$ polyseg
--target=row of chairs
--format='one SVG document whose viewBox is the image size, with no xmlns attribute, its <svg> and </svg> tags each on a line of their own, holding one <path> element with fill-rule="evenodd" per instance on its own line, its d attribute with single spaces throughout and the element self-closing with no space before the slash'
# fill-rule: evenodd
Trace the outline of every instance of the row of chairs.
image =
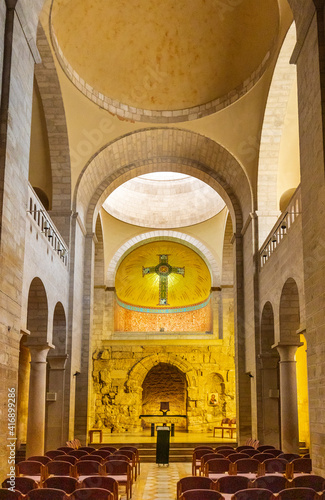
<svg viewBox="0 0 325 500">
<path fill-rule="evenodd" d="M 230 496 L 230 500 L 321 500 L 325 500 L 325 494 L 323 493 L 319 494 L 310 488 L 305 488 L 297 488 L 285 489 L 274 495 L 271 490 L 263 489 L 245 489 L 239 490 Z M 197 489 L 193 490 L 188 490 L 181 495 L 180 500 L 225 500 L 229 498 L 228 494 L 223 495 L 223 494 L 217 491 L 209 490 L 202 490 Z"/>
<path fill-rule="evenodd" d="M 62 447 L 56 450 L 51 450 L 45 453 L 44 456 L 33 456 L 24 461 L 19 462 L 16 466 L 16 475 L 31 477 L 39 482 L 39 486 L 43 486 L 44 481 L 53 476 L 67 477 L 76 479 L 80 482 L 88 476 L 93 476 L 112 477 L 117 479 L 119 484 L 125 487 L 127 499 L 131 497 L 132 493 L 132 484 L 140 471 L 140 465 L 139 454 L 137 448 L 130 446 L 122 447 L 118 449 L 114 447 L 107 447 L 103 446 L 98 450 L 92 447 L 81 447 L 77 450 L 67 447 Z M 68 492 L 71 493 L 71 487 Z"/>
<path fill-rule="evenodd" d="M 269 475 L 258 477 L 253 480 L 249 480 L 249 478 L 241 476 L 224 476 L 215 481 L 210 478 L 202 476 L 188 476 L 178 480 L 176 494 L 178 500 L 179 500 L 182 494 L 188 490 L 200 489 L 211 490 L 215 490 L 224 493 L 234 493 L 238 490 L 243 489 L 265 489 L 271 491 L 274 495 L 285 489 L 302 488 L 310 488 L 319 493 L 325 491 L 325 479 L 321 476 L 309 474 L 303 474 L 290 481 L 282 475 Z M 251 492 L 253 495 L 257 493 Z"/>
<path fill-rule="evenodd" d="M 8 490 L 0 489 L 0 500 L 114 500 L 112 493 L 105 489 L 97 488 L 90 488 L 78 489 L 70 494 L 68 494 L 64 491 L 60 489 L 45 488 L 43 489 L 38 489 L 32 490 L 25 495 L 17 490 L 12 491 Z"/>
</svg>

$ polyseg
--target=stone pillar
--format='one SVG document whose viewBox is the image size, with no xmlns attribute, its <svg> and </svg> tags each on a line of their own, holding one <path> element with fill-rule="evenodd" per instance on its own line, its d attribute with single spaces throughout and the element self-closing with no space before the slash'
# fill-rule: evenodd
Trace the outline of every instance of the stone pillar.
<svg viewBox="0 0 325 500">
<path fill-rule="evenodd" d="M 222 322 L 222 314 L 221 307 L 222 309 L 221 292 L 221 287 L 211 287 L 211 301 L 212 323 L 212 332 L 214 337 L 223 339 Z"/>
<path fill-rule="evenodd" d="M 45 410 L 46 388 L 46 373 L 47 355 L 52 345 L 43 343 L 45 345 L 33 345 L 27 344 L 31 352 L 30 373 L 29 402 L 28 407 L 27 440 L 26 453 L 26 457 L 34 455 L 44 455 L 45 421 Z"/>
<path fill-rule="evenodd" d="M 257 384 L 257 393 L 259 413 L 258 424 L 258 438 L 261 444 L 272 444 L 278 448 L 280 447 L 280 427 L 278 373 L 278 364 L 279 360 L 277 352 L 267 352 L 259 355 L 258 357 Z"/>
<path fill-rule="evenodd" d="M 294 343 L 290 342 L 280 342 L 272 347 L 277 347 L 280 357 L 279 367 L 280 373 L 280 403 L 281 425 L 281 449 L 286 453 L 297 453 L 299 449 L 298 409 L 297 400 L 296 362 L 295 359 L 295 354 L 298 347 L 303 344 L 299 342 Z"/>
<path fill-rule="evenodd" d="M 48 393 L 52 395 L 53 399 L 46 402 L 46 422 L 45 445 L 45 450 L 55 449 L 60 446 L 64 445 L 67 438 L 65 438 L 64 425 L 64 399 L 65 369 L 68 356 L 66 353 L 65 355 L 55 356 L 49 356 L 48 359 L 49 366 L 48 387 Z"/>
</svg>

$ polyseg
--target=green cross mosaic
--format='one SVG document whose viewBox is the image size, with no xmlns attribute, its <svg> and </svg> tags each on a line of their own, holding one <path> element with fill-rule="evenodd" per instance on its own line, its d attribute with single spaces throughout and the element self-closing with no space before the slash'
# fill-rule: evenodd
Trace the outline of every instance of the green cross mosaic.
<svg viewBox="0 0 325 500">
<path fill-rule="evenodd" d="M 185 276 L 185 267 L 172 267 L 168 262 L 168 254 L 159 254 L 159 262 L 156 266 L 148 267 L 142 267 L 142 275 L 143 277 L 148 274 L 156 273 L 159 277 L 159 305 L 168 305 L 168 278 L 171 273 L 181 274 L 179 275 Z"/>
</svg>

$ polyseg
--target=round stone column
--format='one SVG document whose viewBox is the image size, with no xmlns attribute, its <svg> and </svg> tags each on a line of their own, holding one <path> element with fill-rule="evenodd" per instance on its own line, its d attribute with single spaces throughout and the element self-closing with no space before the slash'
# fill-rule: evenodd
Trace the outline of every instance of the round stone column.
<svg viewBox="0 0 325 500">
<path fill-rule="evenodd" d="M 44 455 L 45 424 L 46 390 L 46 375 L 47 355 L 49 350 L 52 346 L 48 344 L 46 345 L 27 345 L 29 347 L 31 356 L 30 369 L 30 379 L 29 394 L 28 413 L 27 434 L 26 457 L 34 455 Z"/>
<path fill-rule="evenodd" d="M 299 342 L 295 343 L 280 342 L 272 347 L 277 347 L 280 357 L 279 367 L 280 375 L 280 404 L 281 426 L 281 449 L 286 453 L 297 453 L 299 450 L 299 439 L 298 416 L 296 368 L 295 354 L 298 348 L 303 344 Z"/>
</svg>

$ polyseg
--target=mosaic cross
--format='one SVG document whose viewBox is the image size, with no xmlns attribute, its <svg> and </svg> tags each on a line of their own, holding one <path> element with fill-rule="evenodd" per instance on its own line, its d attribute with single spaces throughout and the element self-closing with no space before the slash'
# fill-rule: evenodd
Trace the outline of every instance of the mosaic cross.
<svg viewBox="0 0 325 500">
<path fill-rule="evenodd" d="M 159 262 L 156 266 L 148 267 L 142 267 L 142 275 L 143 277 L 148 274 L 156 273 L 159 277 L 159 305 L 168 305 L 168 276 L 172 273 L 181 274 L 184 278 L 185 274 L 185 267 L 172 267 L 168 262 L 168 254 L 159 254 Z"/>
</svg>

